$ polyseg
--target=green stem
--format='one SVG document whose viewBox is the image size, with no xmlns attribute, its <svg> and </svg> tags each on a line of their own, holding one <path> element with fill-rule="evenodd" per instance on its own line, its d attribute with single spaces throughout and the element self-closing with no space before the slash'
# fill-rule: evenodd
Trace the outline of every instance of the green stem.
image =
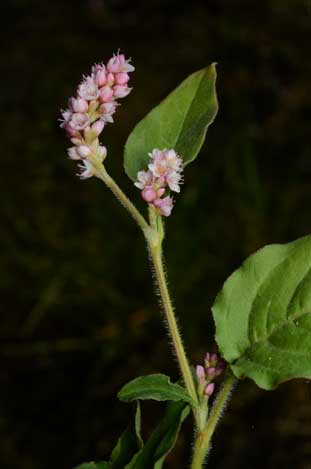
<svg viewBox="0 0 311 469">
<path fill-rule="evenodd" d="M 178 328 L 177 323 L 169 294 L 162 262 L 162 252 L 161 247 L 164 235 L 162 221 L 156 214 L 155 210 L 149 206 L 150 226 L 145 219 L 136 208 L 113 179 L 110 176 L 103 165 L 95 158 L 89 157 L 92 164 L 96 170 L 96 174 L 107 186 L 119 200 L 132 216 L 142 230 L 147 240 L 150 251 L 161 296 L 162 301 L 174 347 L 179 364 L 186 387 L 195 404 L 198 404 L 198 399 L 193 378 Z"/>
<path fill-rule="evenodd" d="M 206 425 L 203 430 L 198 432 L 196 436 L 195 444 L 191 469 L 201 469 L 202 467 L 210 445 L 211 438 L 215 430 L 217 424 L 222 415 L 231 393 L 234 384 L 236 380 L 230 370 L 226 376 L 221 389 L 219 392 L 212 409 Z"/>
<path fill-rule="evenodd" d="M 190 367 L 186 355 L 178 327 L 171 301 L 168 289 L 165 275 L 163 267 L 162 256 L 161 243 L 155 246 L 149 242 L 150 251 L 156 277 L 160 292 L 161 298 L 173 344 L 185 385 L 190 395 L 195 403 L 198 404 L 198 399 Z"/>
<path fill-rule="evenodd" d="M 145 234 L 150 230 L 149 225 L 145 219 L 128 198 L 122 190 L 114 180 L 110 176 L 107 172 L 103 164 L 94 158 L 92 158 L 91 161 L 96 170 L 96 174 L 106 185 L 113 193 L 121 203 L 128 211 L 134 219 Z"/>
</svg>

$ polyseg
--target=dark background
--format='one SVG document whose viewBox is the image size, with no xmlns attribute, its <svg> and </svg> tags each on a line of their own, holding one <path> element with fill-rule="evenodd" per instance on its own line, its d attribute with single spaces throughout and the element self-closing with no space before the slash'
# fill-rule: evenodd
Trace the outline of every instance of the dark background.
<svg viewBox="0 0 311 469">
<path fill-rule="evenodd" d="M 41 1 L 14 0 L 1 2 L 1 183 L 0 362 L 0 469 L 69 469 L 80 461 L 105 458 L 130 417 L 130 406 L 118 402 L 115 395 L 124 382 L 142 373 L 165 372 L 177 379 L 177 372 L 154 293 L 143 238 L 133 222 L 99 180 L 80 181 L 75 175 L 76 165 L 66 158 L 67 140 L 58 126 L 59 109 L 65 107 L 83 73 L 87 73 L 94 62 L 106 61 L 119 48 L 132 59 L 137 71 L 132 76 L 133 91 L 118 110 L 115 124 L 107 126 L 103 135 L 109 153 L 107 168 L 142 209 L 139 193 L 122 171 L 122 147 L 133 125 L 189 74 L 213 61 L 218 61 L 220 111 L 197 161 L 187 168 L 184 186 L 167 225 L 166 251 L 169 280 L 192 363 L 200 362 L 205 351 L 214 347 L 210 307 L 225 278 L 251 253 L 266 243 L 287 242 L 311 232 L 311 177 L 310 119 L 311 101 L 311 2 L 295 0 L 237 1 L 231 0 L 193 1 L 135 0 Z M 275 392 L 264 392 L 248 381 L 238 384 L 228 411 L 216 434 L 209 465 L 210 469 L 311 468 L 311 403 L 310 382 L 299 380 L 281 385 Z M 165 466 L 169 468 L 188 468 L 192 432 L 189 420 Z M 148 404 L 143 407 L 145 433 L 155 424 L 161 404 Z"/>
</svg>

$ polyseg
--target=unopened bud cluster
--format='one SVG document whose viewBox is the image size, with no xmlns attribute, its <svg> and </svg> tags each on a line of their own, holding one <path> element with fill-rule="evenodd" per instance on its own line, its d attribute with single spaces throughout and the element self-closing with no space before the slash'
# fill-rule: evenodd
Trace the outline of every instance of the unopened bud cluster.
<svg viewBox="0 0 311 469">
<path fill-rule="evenodd" d="M 111 58 L 106 65 L 102 64 L 96 64 L 92 67 L 91 74 L 83 77 L 83 80 L 78 87 L 76 96 L 69 99 L 68 109 L 62 112 L 62 120 L 61 127 L 65 128 L 67 134 L 74 146 L 70 147 L 68 151 L 69 158 L 75 160 L 81 160 L 80 171 L 80 177 L 83 179 L 91 177 L 95 174 L 94 169 L 89 159 L 90 155 L 103 162 L 106 157 L 107 151 L 105 147 L 100 144 L 98 138 L 105 126 L 109 122 L 113 122 L 113 116 L 118 105 L 117 99 L 123 98 L 129 94 L 132 89 L 128 87 L 129 77 L 129 72 L 134 71 L 134 67 L 130 64 L 130 60 L 125 59 L 124 55 L 119 53 Z"/>
<path fill-rule="evenodd" d="M 198 392 L 199 396 L 203 396 L 206 400 L 212 395 L 214 391 L 215 385 L 213 381 L 218 376 L 224 371 L 225 367 L 225 362 L 215 353 L 206 353 L 204 362 L 204 366 L 200 365 L 196 365 L 196 374 L 198 382 Z"/>
<path fill-rule="evenodd" d="M 150 154 L 149 152 L 150 160 L 147 171 L 139 171 L 137 175 L 137 181 L 135 182 L 135 186 L 142 190 L 141 194 L 143 199 L 154 207 L 160 215 L 166 216 L 166 217 L 170 215 L 173 207 L 173 199 L 168 193 L 169 191 L 180 192 L 180 185 L 182 181 L 183 162 L 181 157 L 172 149 L 162 149 L 164 150 L 154 149 Z"/>
</svg>

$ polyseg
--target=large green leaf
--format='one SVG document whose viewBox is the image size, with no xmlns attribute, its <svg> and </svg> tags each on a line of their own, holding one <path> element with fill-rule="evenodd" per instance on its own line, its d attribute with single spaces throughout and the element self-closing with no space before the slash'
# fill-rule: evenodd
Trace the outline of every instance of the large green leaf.
<svg viewBox="0 0 311 469">
<path fill-rule="evenodd" d="M 289 379 L 301 377 L 311 378 L 311 235 L 290 243 L 283 245 L 272 245 L 264 247 L 245 261 L 241 268 L 234 272 L 225 283 L 213 306 L 213 313 L 216 324 L 216 339 L 223 357 L 229 362 L 236 377 L 250 376 L 263 389 L 272 389 L 280 383 Z"/>
<path fill-rule="evenodd" d="M 126 173 L 131 179 L 135 180 L 139 170 L 146 169 L 149 157 L 148 153 L 154 149 L 174 148 L 183 158 L 186 164 L 195 159 L 204 141 L 208 126 L 212 123 L 217 113 L 218 105 L 215 86 L 216 78 L 216 68 L 213 64 L 187 77 L 183 82 L 143 119 L 138 123 L 128 138 L 125 146 L 124 165 Z"/>
<path fill-rule="evenodd" d="M 167 455 L 172 449 L 175 444 L 183 420 L 188 416 L 190 409 L 187 403 L 181 402 L 170 402 L 167 407 L 164 417 L 150 436 L 144 447 L 140 451 L 126 467 L 126 469 L 161 469 L 164 461 Z"/>
<path fill-rule="evenodd" d="M 141 436 L 141 416 L 140 405 L 137 401 L 137 405 L 134 424 L 131 424 L 123 433 L 120 437 L 115 447 L 112 452 L 111 457 L 111 469 L 122 469 L 130 462 L 133 457 L 143 446 L 143 442 Z"/>
<path fill-rule="evenodd" d="M 159 374 L 150 375 L 139 377 L 131 381 L 122 387 L 118 394 L 119 399 L 123 401 L 131 401 L 140 399 L 141 400 L 151 399 L 159 401 L 165 401 L 169 400 L 174 401 L 183 401 L 193 403 L 192 399 L 185 389 L 179 385 L 172 383 L 167 375 Z"/>
</svg>

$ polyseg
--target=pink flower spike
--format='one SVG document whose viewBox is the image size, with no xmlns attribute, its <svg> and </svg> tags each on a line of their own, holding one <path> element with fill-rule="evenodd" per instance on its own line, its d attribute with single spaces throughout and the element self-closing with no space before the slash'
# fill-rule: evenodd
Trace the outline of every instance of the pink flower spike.
<svg viewBox="0 0 311 469">
<path fill-rule="evenodd" d="M 113 94 L 113 89 L 110 87 L 106 85 L 107 86 L 102 87 L 100 91 L 99 98 L 100 102 L 108 102 L 112 100 Z"/>
<path fill-rule="evenodd" d="M 206 397 L 210 397 L 213 394 L 215 386 L 214 383 L 210 383 L 205 387 L 204 394 Z"/>
<path fill-rule="evenodd" d="M 84 76 L 77 88 L 77 94 L 69 100 L 68 109 L 61 111 L 60 126 L 65 129 L 66 133 L 74 147 L 68 148 L 68 155 L 70 159 L 84 161 L 80 168 L 80 177 L 84 179 L 96 175 L 96 171 L 92 165 L 93 158 L 101 162 L 105 160 L 108 150 L 100 143 L 98 138 L 102 132 L 107 122 L 113 122 L 113 116 L 118 105 L 117 98 L 124 98 L 131 90 L 127 85 L 129 78 L 128 73 L 135 69 L 123 54 L 116 53 L 109 61 L 107 67 L 102 63 L 93 64 L 90 75 Z M 162 196 L 165 192 L 161 191 L 157 192 L 162 186 L 157 183 L 153 188 L 154 176 L 146 173 L 146 180 L 137 180 L 136 184 L 142 190 L 146 190 L 143 196 L 146 200 L 152 201 Z M 169 212 L 169 203 L 161 201 L 163 205 L 163 212 Z"/>
<path fill-rule="evenodd" d="M 152 189 L 148 189 L 143 190 L 141 194 L 142 198 L 147 202 L 149 203 L 154 201 L 155 200 L 157 196 L 155 191 Z"/>
<path fill-rule="evenodd" d="M 97 137 L 100 135 L 104 128 L 105 124 L 106 123 L 102 120 L 97 120 L 97 121 L 93 123 L 91 127 L 92 131 L 94 131 Z"/>
<path fill-rule="evenodd" d="M 128 73 L 118 73 L 115 77 L 115 84 L 118 85 L 126 85 L 128 82 L 130 77 L 129 77 Z"/>
<path fill-rule="evenodd" d="M 125 97 L 131 92 L 132 88 L 130 88 L 126 85 L 122 86 L 123 85 L 115 85 L 113 89 L 113 94 L 115 98 L 120 99 Z"/>
</svg>

